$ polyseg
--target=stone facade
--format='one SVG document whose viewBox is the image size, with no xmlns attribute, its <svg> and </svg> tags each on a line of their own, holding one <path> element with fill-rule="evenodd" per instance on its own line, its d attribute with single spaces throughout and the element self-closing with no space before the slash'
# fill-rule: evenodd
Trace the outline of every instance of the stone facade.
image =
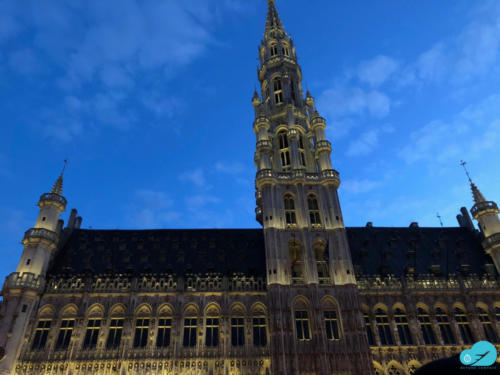
<svg viewBox="0 0 500 375">
<path fill-rule="evenodd" d="M 66 228 L 59 218 L 67 203 L 62 194 L 62 173 L 50 192 L 39 197 L 40 213 L 34 227 L 24 233 L 24 249 L 17 270 L 6 278 L 2 291 L 3 300 L 0 306 L 0 374 L 91 374 L 318 375 L 413 374 L 423 363 L 458 353 L 480 339 L 500 344 L 500 287 L 499 282 L 500 226 L 497 204 L 486 200 L 471 181 L 474 203 L 471 211 L 481 230 L 475 230 L 467 211 L 462 207 L 458 228 L 419 228 L 415 222 L 408 228 L 375 228 L 369 222 L 365 228 L 345 228 L 337 190 L 341 181 L 330 160 L 331 145 L 325 136 L 326 122 L 317 111 L 313 97 L 301 90 L 302 75 L 292 40 L 282 26 L 273 0 L 269 0 L 264 38 L 259 49 L 260 66 L 257 75 L 262 89 L 251 98 L 255 112 L 256 218 L 264 229 L 182 230 L 80 230 L 81 219 L 73 209 Z"/>
</svg>

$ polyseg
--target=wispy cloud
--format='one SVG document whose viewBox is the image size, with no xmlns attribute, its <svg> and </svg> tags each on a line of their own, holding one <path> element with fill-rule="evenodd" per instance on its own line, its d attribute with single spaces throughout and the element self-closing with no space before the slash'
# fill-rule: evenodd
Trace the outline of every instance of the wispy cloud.
<svg viewBox="0 0 500 375">
<path fill-rule="evenodd" d="M 357 74 L 360 81 L 367 83 L 372 86 L 375 87 L 379 86 L 388 80 L 391 75 L 398 69 L 399 62 L 392 58 L 384 55 L 379 55 L 372 59 L 361 63 L 358 68 Z"/>
<path fill-rule="evenodd" d="M 207 188 L 210 186 L 207 183 L 204 170 L 200 168 L 196 168 L 196 169 L 184 172 L 179 177 L 181 181 L 185 181 L 189 182 L 193 184 L 197 187 L 202 187 Z"/>
<path fill-rule="evenodd" d="M 173 206 L 173 202 L 164 192 L 151 190 L 139 190 L 134 193 L 131 205 L 127 207 L 128 215 L 130 224 L 136 227 L 145 228 L 156 228 L 165 226 L 175 221 L 180 217 L 180 213 L 171 206 Z"/>
<path fill-rule="evenodd" d="M 378 181 L 366 179 L 356 180 L 352 179 L 348 180 L 343 180 L 341 184 L 341 189 L 350 194 L 360 194 L 369 192 L 381 186 L 383 181 Z"/>
<path fill-rule="evenodd" d="M 244 167 L 242 163 L 238 162 L 219 161 L 215 163 L 215 171 L 228 174 L 235 175 L 241 173 L 244 169 Z"/>
</svg>

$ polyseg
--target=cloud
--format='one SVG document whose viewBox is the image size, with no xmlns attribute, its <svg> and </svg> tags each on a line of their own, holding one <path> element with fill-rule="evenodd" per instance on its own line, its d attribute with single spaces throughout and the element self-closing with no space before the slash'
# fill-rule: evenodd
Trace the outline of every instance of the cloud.
<svg viewBox="0 0 500 375">
<path fill-rule="evenodd" d="M 135 192 L 133 198 L 133 203 L 127 209 L 129 212 L 128 216 L 130 223 L 136 227 L 151 228 L 164 226 L 165 225 L 176 221 L 180 217 L 180 213 L 173 209 L 172 210 L 173 201 L 163 192 L 144 189 Z"/>
<path fill-rule="evenodd" d="M 346 192 L 352 194 L 360 194 L 368 192 L 373 190 L 377 188 L 382 185 L 382 181 L 377 181 L 365 179 L 361 180 L 354 180 L 343 180 L 341 183 L 341 188 Z"/>
<path fill-rule="evenodd" d="M 399 151 L 398 155 L 408 163 L 423 161 L 445 163 L 462 159 L 475 159 L 484 155 L 484 151 L 500 147 L 500 120 L 499 116 L 500 100 L 500 95 L 493 95 L 465 109 L 451 121 L 434 120 L 410 134 L 410 142 Z"/>
<path fill-rule="evenodd" d="M 196 186 L 199 187 L 207 187 L 206 182 L 205 174 L 203 170 L 200 168 L 198 168 L 193 170 L 184 172 L 179 177 L 181 181 L 186 181 L 190 182 Z"/>
<path fill-rule="evenodd" d="M 318 107 L 328 116 L 333 118 L 345 116 L 368 114 L 377 117 L 383 117 L 389 114 L 391 102 L 388 96 L 377 90 L 366 90 L 356 87 L 348 88 L 333 88 L 325 90 L 320 96 L 318 100 Z"/>
<path fill-rule="evenodd" d="M 38 71 L 39 67 L 39 62 L 33 51 L 29 49 L 20 49 L 11 53 L 9 57 L 9 64 L 10 68 L 22 74 L 30 75 Z"/>
<path fill-rule="evenodd" d="M 196 211 L 198 212 L 206 206 L 210 204 L 215 204 L 220 202 L 220 198 L 210 195 L 202 194 L 199 194 L 191 196 L 185 198 L 187 208 L 192 211 Z"/>
<path fill-rule="evenodd" d="M 219 161 L 215 163 L 215 171 L 228 174 L 232 174 L 233 175 L 241 173 L 244 169 L 244 167 L 242 163 L 238 162 Z"/>
<path fill-rule="evenodd" d="M 16 209 L 7 208 L 3 208 L 1 211 L 2 217 L 4 218 L 2 227 L 0 231 L 9 235 L 13 233 L 22 233 L 29 228 L 32 224 L 23 211 Z"/>
<path fill-rule="evenodd" d="M 395 60 L 387 56 L 379 55 L 374 58 L 370 60 L 363 62 L 359 65 L 357 74 L 360 81 L 367 83 L 372 86 L 375 87 L 379 86 L 388 80 L 391 75 L 398 69 L 399 63 Z"/>
<path fill-rule="evenodd" d="M 379 139 L 379 132 L 376 128 L 363 133 L 356 139 L 350 143 L 346 152 L 347 156 L 359 156 L 369 154 L 378 145 Z"/>
</svg>

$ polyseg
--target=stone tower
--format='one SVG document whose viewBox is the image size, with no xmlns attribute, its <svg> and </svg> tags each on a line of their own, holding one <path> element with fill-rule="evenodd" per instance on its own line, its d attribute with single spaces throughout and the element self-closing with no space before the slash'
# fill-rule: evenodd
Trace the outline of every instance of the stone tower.
<svg viewBox="0 0 500 375">
<path fill-rule="evenodd" d="M 66 207 L 66 199 L 62 196 L 63 174 L 61 173 L 50 192 L 41 195 L 38 205 L 40 209 L 39 214 L 34 227 L 26 231 L 22 242 L 24 249 L 16 271 L 7 277 L 2 292 L 4 299 L 2 306 L 5 311 L 1 312 L 2 318 L 0 326 L 0 347 L 4 357 L 0 362 L 0 374 L 11 374 L 25 339 L 25 334 L 29 319 L 33 311 L 36 311 L 38 302 L 45 285 L 45 276 L 56 249 L 63 224 L 59 217 Z"/>
<path fill-rule="evenodd" d="M 470 211 L 473 217 L 478 221 L 479 227 L 484 236 L 484 240 L 482 241 L 482 245 L 486 253 L 490 255 L 498 272 L 500 273 L 500 221 L 498 217 L 499 210 L 497 204 L 492 201 L 487 201 L 474 183 L 470 181 L 474 202 L 475 203 Z"/>
<path fill-rule="evenodd" d="M 270 330 L 273 374 L 313 373 L 318 375 L 335 373 L 356 374 L 369 374 L 372 368 L 370 353 L 362 322 L 356 282 L 337 192 L 340 182 L 338 173 L 332 167 L 330 159 L 331 144 L 325 137 L 326 122 L 316 110 L 314 100 L 308 91 L 304 98 L 301 82 L 302 74 L 292 39 L 283 28 L 273 0 L 269 0 L 265 32 L 259 51 L 260 65 L 257 72 L 262 94 L 255 92 L 252 101 L 255 111 L 254 131 L 257 137 L 255 160 L 256 168 L 256 218 L 264 227 L 267 281 L 270 297 Z M 328 306 L 341 312 L 345 338 L 341 340 L 325 333 L 324 327 Z"/>
</svg>

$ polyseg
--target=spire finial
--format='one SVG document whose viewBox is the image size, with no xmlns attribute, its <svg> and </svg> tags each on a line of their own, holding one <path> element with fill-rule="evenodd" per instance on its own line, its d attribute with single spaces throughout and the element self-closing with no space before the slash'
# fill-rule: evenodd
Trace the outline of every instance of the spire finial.
<svg viewBox="0 0 500 375">
<path fill-rule="evenodd" d="M 436 215 L 436 216 L 438 219 L 440 223 L 440 226 L 443 227 L 443 225 L 440 214 L 439 213 L 438 211 Z"/>
<path fill-rule="evenodd" d="M 272 29 L 276 28 L 282 30 L 283 28 L 277 11 L 275 5 L 275 0 L 268 0 L 268 12 L 266 22 L 266 31 Z"/>
<path fill-rule="evenodd" d="M 66 165 L 67 165 L 67 159 L 64 159 L 64 164 L 60 174 L 58 178 L 54 184 L 51 190 L 51 193 L 54 193 L 59 195 L 62 196 L 63 184 L 63 177 Z"/>
<path fill-rule="evenodd" d="M 471 188 L 473 196 L 474 202 L 477 204 L 481 202 L 485 202 L 486 200 L 475 184 L 473 182 L 468 171 L 465 166 L 466 162 L 462 160 L 461 160 L 460 164 L 462 165 L 464 169 L 470 183 Z"/>
<path fill-rule="evenodd" d="M 466 162 L 462 160 L 461 159 L 460 163 L 463 167 L 466 174 L 470 183 L 470 184 L 474 184 L 473 183 L 470 176 L 468 171 L 466 167 L 465 168 Z"/>
</svg>

